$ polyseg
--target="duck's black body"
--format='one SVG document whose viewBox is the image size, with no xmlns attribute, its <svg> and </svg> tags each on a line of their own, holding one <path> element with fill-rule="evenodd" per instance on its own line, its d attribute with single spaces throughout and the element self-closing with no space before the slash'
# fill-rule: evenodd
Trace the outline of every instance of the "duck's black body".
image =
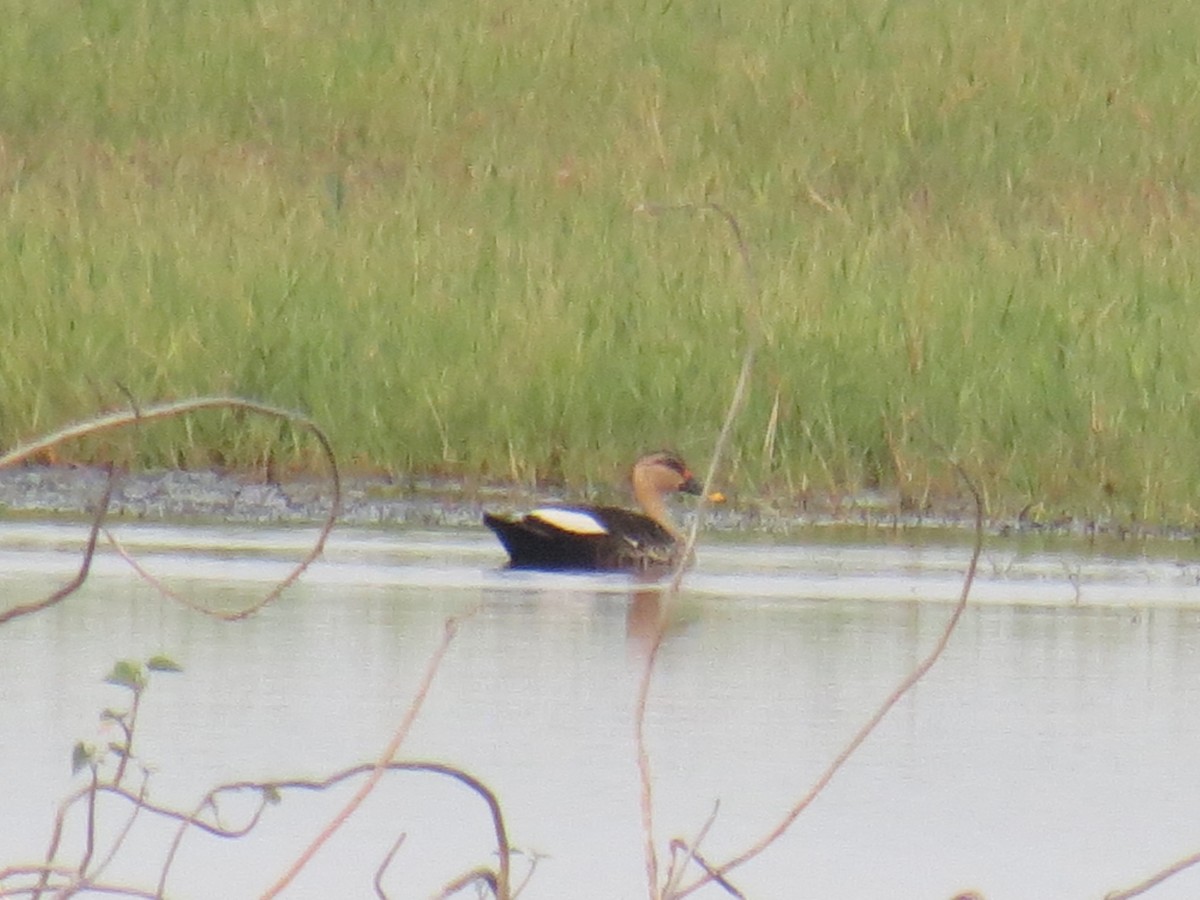
<svg viewBox="0 0 1200 900">
<path fill-rule="evenodd" d="M 645 513 L 612 506 L 560 506 L 540 508 L 522 516 L 507 517 L 484 513 L 484 524 L 496 533 L 509 555 L 511 568 L 598 570 L 643 570 L 677 565 L 683 552 L 683 542 L 667 512 L 664 496 L 671 492 L 701 493 L 701 487 L 680 457 L 668 450 L 643 457 L 634 467 L 632 478 L 634 496 Z"/>
<path fill-rule="evenodd" d="M 517 518 L 506 518 L 485 512 L 483 521 L 497 536 L 507 550 L 512 568 L 600 570 L 641 569 L 673 565 L 677 558 L 677 539 L 670 531 L 645 515 L 615 506 L 560 507 L 556 510 L 590 517 L 606 530 L 596 533 L 572 531 L 545 518 L 552 510 L 539 510 Z"/>
</svg>

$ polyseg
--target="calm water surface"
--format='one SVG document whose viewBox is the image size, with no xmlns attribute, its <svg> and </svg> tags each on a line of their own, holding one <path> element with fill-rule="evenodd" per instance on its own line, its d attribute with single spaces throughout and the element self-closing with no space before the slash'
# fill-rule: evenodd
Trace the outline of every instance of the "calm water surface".
<svg viewBox="0 0 1200 900">
<path fill-rule="evenodd" d="M 379 754 L 402 719 L 448 617 L 476 610 L 455 639 L 401 755 L 459 765 L 487 782 L 501 799 L 514 845 L 542 857 L 524 898 L 641 898 L 645 885 L 632 712 L 656 596 L 623 577 L 505 573 L 490 534 L 397 532 L 337 531 L 325 558 L 278 602 L 244 623 L 219 622 L 160 598 L 109 550 L 101 554 L 86 589 L 54 609 L 0 627 L 0 868 L 44 853 L 57 802 L 83 782 L 68 771 L 72 744 L 102 738 L 96 714 L 128 697 L 100 681 L 115 660 L 167 653 L 184 666 L 183 674 L 155 676 L 145 699 L 135 750 L 154 769 L 149 791 L 156 802 L 189 810 L 209 787 L 228 780 L 319 777 Z M 945 655 L 778 843 L 731 878 L 749 898 L 947 898 L 970 887 L 992 900 L 1099 898 L 1200 847 L 1200 564 L 1189 546 L 1175 560 L 1036 553 L 1001 547 L 985 553 L 973 601 Z M 740 851 L 774 825 L 941 632 L 969 553 L 962 546 L 716 544 L 704 546 L 659 659 L 647 721 L 659 844 L 696 833 L 721 801 L 702 850 L 718 861 Z M 384 880 L 392 897 L 424 897 L 467 868 L 492 861 L 489 820 L 475 796 L 444 778 L 391 776 L 285 897 L 371 897 L 374 869 L 401 832 L 408 837 Z M 303 551 L 309 532 L 121 526 L 120 537 L 145 565 L 199 602 L 230 607 L 252 602 Z M 168 894 L 183 898 L 252 897 L 270 883 L 351 790 L 316 796 L 288 795 L 251 837 L 233 843 L 190 834 Z M 82 528 L 56 524 L 0 525 L 0 606 L 43 594 L 73 572 Z M 139 822 L 109 879 L 152 886 L 165 833 Z M 1200 897 L 1200 874 L 1177 877 L 1147 897 Z M 101 809 L 101 821 L 121 822 L 116 810 Z"/>
</svg>

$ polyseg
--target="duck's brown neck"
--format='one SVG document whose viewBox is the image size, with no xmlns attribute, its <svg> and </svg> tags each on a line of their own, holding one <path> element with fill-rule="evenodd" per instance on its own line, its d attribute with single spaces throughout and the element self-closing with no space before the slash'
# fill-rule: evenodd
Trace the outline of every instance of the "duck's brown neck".
<svg viewBox="0 0 1200 900">
<path fill-rule="evenodd" d="M 670 515 L 664 495 L 656 486 L 644 478 L 639 477 L 640 473 L 635 472 L 633 478 L 633 493 L 636 501 L 646 515 L 664 528 L 677 540 L 681 539 L 681 534 Z"/>
</svg>

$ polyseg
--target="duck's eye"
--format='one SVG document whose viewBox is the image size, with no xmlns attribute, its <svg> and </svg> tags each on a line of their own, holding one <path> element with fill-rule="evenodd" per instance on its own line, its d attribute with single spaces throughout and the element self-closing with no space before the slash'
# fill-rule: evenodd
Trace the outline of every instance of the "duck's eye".
<svg viewBox="0 0 1200 900">
<path fill-rule="evenodd" d="M 664 465 L 677 473 L 686 479 L 692 477 L 690 472 L 680 459 L 672 457 L 665 457 L 662 461 Z"/>
</svg>

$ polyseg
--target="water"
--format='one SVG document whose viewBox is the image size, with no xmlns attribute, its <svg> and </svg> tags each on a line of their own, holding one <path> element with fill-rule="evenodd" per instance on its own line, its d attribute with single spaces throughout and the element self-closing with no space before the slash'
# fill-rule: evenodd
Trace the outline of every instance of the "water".
<svg viewBox="0 0 1200 900">
<path fill-rule="evenodd" d="M 501 800 L 513 845 L 541 857 L 524 898 L 646 897 L 632 711 L 656 595 L 624 577 L 505 573 L 491 536 L 481 532 L 426 533 L 337 531 L 325 558 L 280 600 L 246 622 L 217 622 L 159 597 L 110 551 L 101 553 L 86 589 L 52 610 L 0 627 L 0 868 L 44 853 L 57 803 L 84 781 L 68 772 L 72 744 L 102 737 L 96 714 L 128 696 L 100 681 L 116 659 L 167 653 L 186 671 L 153 676 L 138 725 L 136 755 L 153 766 L 149 793 L 156 802 L 190 810 L 208 787 L 234 779 L 319 778 L 378 755 L 402 720 L 450 615 L 467 615 L 400 755 L 458 765 L 486 782 Z M 947 898 L 973 888 L 991 900 L 1101 897 L 1200 847 L 1196 758 L 1200 750 L 1200 569 L 1194 560 L 1030 552 L 999 543 L 985 554 L 970 607 L 944 656 L 777 844 L 730 877 L 749 898 Z M 739 852 L 774 825 L 939 635 L 960 586 L 968 550 L 954 546 L 706 544 L 657 663 L 647 722 L 658 845 L 697 833 L 721 801 L 701 850 L 715 861 Z M 424 897 L 473 866 L 495 863 L 485 807 L 461 785 L 438 776 L 392 775 L 284 897 L 370 897 L 375 870 L 397 837 L 407 836 L 383 879 L 391 897 Z M 121 526 L 120 539 L 147 567 L 198 602 L 232 608 L 252 601 L 300 555 L 309 531 Z M 171 897 L 251 897 L 266 887 L 354 789 L 319 795 L 288 794 L 249 838 L 228 842 L 190 832 L 169 882 Z M 82 529 L 53 523 L 0 526 L 0 605 L 43 594 L 74 571 Z M 163 857 L 164 830 L 140 819 L 109 880 L 152 887 Z M 1200 874 L 1184 874 L 1146 896 L 1200 897 Z M 101 824 L 124 822 L 119 809 L 101 806 Z M 78 848 L 77 818 L 67 844 Z"/>
</svg>

